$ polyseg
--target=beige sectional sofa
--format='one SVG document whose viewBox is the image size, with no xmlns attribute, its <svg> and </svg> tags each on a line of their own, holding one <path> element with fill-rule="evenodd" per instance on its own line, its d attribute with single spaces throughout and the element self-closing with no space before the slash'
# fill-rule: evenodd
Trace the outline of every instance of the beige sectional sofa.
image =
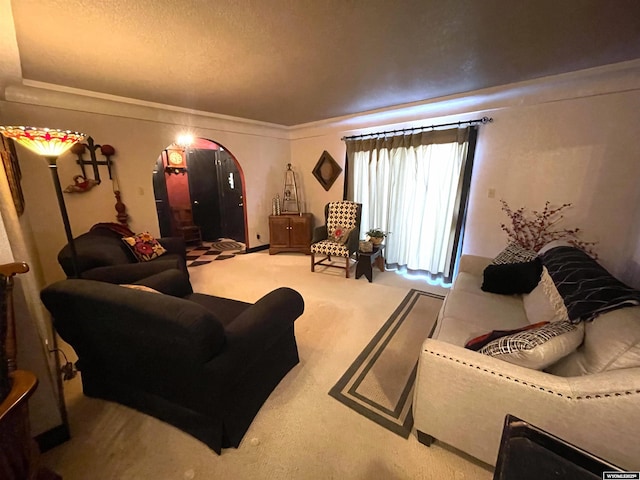
<svg viewBox="0 0 640 480">
<path fill-rule="evenodd" d="M 466 255 L 461 258 L 459 273 L 443 304 L 433 336 L 425 341 L 419 358 L 413 406 L 414 423 L 419 439 L 428 445 L 433 438 L 495 466 L 505 415 L 512 414 L 625 469 L 640 470 L 640 443 L 637 438 L 640 427 L 640 306 L 627 307 L 604 313 L 591 322 L 581 322 L 584 338 L 576 349 L 560 360 L 541 371 L 513 364 L 501 359 L 463 348 L 469 339 L 493 330 L 515 329 L 531 323 L 527 315 L 535 301 L 535 290 L 527 298 L 528 310 L 523 295 L 498 295 L 481 290 L 484 269 L 493 259 Z"/>
</svg>

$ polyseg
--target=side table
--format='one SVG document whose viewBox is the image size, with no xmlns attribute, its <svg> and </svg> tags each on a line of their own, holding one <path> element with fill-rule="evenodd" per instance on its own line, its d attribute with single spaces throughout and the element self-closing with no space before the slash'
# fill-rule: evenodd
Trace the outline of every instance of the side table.
<svg viewBox="0 0 640 480">
<path fill-rule="evenodd" d="M 382 244 L 378 246 L 374 246 L 372 252 L 364 252 L 358 251 L 357 254 L 356 279 L 360 278 L 364 274 L 370 283 L 372 282 L 372 265 L 376 265 L 382 273 L 384 270 L 384 261 L 383 252 L 386 245 Z"/>
</svg>

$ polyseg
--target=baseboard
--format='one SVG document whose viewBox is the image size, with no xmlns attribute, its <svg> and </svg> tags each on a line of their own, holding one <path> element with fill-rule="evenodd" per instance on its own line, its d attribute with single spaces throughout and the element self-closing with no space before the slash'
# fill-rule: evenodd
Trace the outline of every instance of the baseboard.
<svg viewBox="0 0 640 480">
<path fill-rule="evenodd" d="M 67 425 L 63 424 L 35 436 L 35 440 L 39 447 L 40 452 L 43 453 L 65 442 L 70 439 L 70 433 Z"/>
<path fill-rule="evenodd" d="M 248 248 L 246 251 L 246 253 L 252 253 L 269 249 L 270 245 L 268 244 L 264 245 Z"/>
</svg>

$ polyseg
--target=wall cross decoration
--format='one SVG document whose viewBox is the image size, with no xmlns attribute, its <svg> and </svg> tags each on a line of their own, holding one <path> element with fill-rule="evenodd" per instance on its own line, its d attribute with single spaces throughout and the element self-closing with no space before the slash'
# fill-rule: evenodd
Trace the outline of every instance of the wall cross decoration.
<svg viewBox="0 0 640 480">
<path fill-rule="evenodd" d="M 112 179 L 112 162 L 110 158 L 115 152 L 115 149 L 110 145 L 100 145 L 94 144 L 93 138 L 89 136 L 86 143 L 76 143 L 70 150 L 79 157 L 75 162 L 80 165 L 83 178 L 88 179 L 86 172 L 85 166 L 88 165 L 92 166 L 93 170 L 94 180 L 99 184 L 101 181 L 98 166 L 101 165 L 106 165 L 109 173 L 109 179 Z M 100 152 L 107 160 L 98 160 L 96 156 L 96 150 L 100 148 Z M 85 150 L 89 150 L 90 159 L 87 160 L 83 157 Z"/>
</svg>

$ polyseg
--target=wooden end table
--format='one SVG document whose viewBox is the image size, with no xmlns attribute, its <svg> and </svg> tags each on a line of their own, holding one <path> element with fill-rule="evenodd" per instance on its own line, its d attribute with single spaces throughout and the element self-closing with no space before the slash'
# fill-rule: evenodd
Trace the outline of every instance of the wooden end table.
<svg viewBox="0 0 640 480">
<path fill-rule="evenodd" d="M 370 283 L 372 282 L 372 265 L 376 265 L 382 273 L 384 272 L 385 262 L 382 254 L 385 247 L 384 243 L 373 247 L 372 252 L 365 252 L 357 251 L 356 279 L 360 278 L 364 274 Z"/>
</svg>

